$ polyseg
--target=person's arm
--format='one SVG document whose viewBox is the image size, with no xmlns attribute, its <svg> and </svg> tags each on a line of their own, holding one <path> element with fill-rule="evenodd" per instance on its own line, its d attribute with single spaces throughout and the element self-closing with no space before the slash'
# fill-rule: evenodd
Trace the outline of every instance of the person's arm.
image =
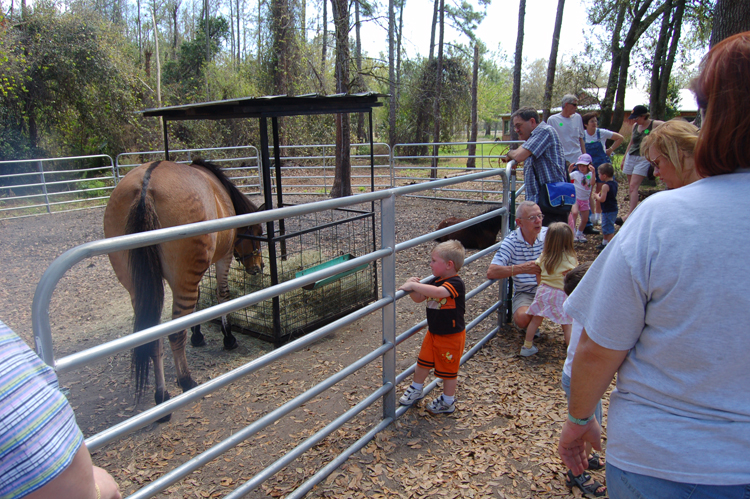
<svg viewBox="0 0 750 499">
<path fill-rule="evenodd" d="M 516 150 L 511 150 L 507 153 L 506 157 L 519 163 L 530 157 L 532 152 L 522 146 L 519 146 Z"/>
<path fill-rule="evenodd" d="M 25 497 L 25 499 L 98 499 L 122 499 L 118 486 L 110 474 L 101 468 L 93 466 L 89 452 L 84 443 L 80 448 L 67 468 L 50 482 Z M 97 494 L 97 486 L 99 491 Z"/>
<path fill-rule="evenodd" d="M 417 293 L 422 297 L 419 302 L 423 301 L 427 298 L 440 299 L 450 297 L 450 291 L 443 286 L 435 286 L 430 284 L 426 284 L 418 282 L 409 281 L 399 288 L 400 289 L 406 291 L 412 291 L 412 294 Z"/>
<path fill-rule="evenodd" d="M 609 156 L 611 156 L 614 151 L 615 150 L 621 145 L 624 140 L 624 136 L 618 133 L 614 132 L 612 132 L 612 137 L 611 137 L 614 141 L 612 145 L 607 149 L 606 148 L 605 153 Z"/>
<path fill-rule="evenodd" d="M 487 274 L 487 278 L 491 280 L 494 279 L 502 279 L 514 276 L 520 274 L 534 274 L 539 275 L 541 274 L 541 270 L 537 264 L 533 260 L 522 264 L 505 266 L 496 264 L 491 264 L 488 269 Z"/>
<path fill-rule="evenodd" d="M 597 404 L 608 388 L 615 374 L 628 354 L 629 350 L 613 350 L 602 347 L 590 339 L 584 329 L 581 334 L 572 365 L 571 394 L 568 406 L 569 416 L 583 421 L 593 415 Z M 568 418 L 564 424 L 558 447 L 558 451 L 565 464 L 576 476 L 581 474 L 587 466 L 588 460 L 585 444 L 589 441 L 596 450 L 601 450 L 601 429 L 594 417 L 585 426 L 574 423 Z"/>
<path fill-rule="evenodd" d="M 609 190 L 609 186 L 607 184 L 603 184 L 600 191 L 598 192 L 594 192 L 594 196 L 595 200 L 599 202 L 603 202 L 606 200 L 607 194 Z"/>
<path fill-rule="evenodd" d="M 408 292 L 410 297 L 414 302 L 419 303 L 425 301 L 427 297 L 414 289 L 414 284 L 419 284 L 421 280 L 417 277 L 411 277 L 402 285 L 397 289 L 402 290 Z"/>
<path fill-rule="evenodd" d="M 586 153 L 585 144 L 583 137 L 579 137 L 580 145 L 582 154 L 584 154 Z"/>
</svg>

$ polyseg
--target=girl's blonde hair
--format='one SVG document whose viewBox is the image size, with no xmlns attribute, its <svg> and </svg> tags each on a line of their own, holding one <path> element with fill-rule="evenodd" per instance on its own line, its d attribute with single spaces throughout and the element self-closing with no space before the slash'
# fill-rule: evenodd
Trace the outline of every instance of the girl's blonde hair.
<svg viewBox="0 0 750 499">
<path fill-rule="evenodd" d="M 575 257 L 574 242 L 574 235 L 572 230 L 568 224 L 561 222 L 557 222 L 549 225 L 545 238 L 543 251 L 540 257 L 540 267 L 549 274 L 556 269 L 563 260 L 565 254 Z"/>
</svg>

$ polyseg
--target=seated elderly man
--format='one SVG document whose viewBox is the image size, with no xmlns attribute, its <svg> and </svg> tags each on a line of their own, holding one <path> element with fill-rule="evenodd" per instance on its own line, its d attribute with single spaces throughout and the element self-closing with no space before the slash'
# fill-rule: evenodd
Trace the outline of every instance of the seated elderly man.
<svg viewBox="0 0 750 499">
<path fill-rule="evenodd" d="M 515 291 L 512 302 L 513 320 L 517 327 L 525 329 L 533 316 L 527 314 L 528 309 L 534 298 L 537 287 L 536 275 L 541 275 L 541 268 L 534 262 L 542 253 L 547 227 L 542 227 L 543 217 L 541 210 L 538 205 L 530 201 L 522 201 L 516 209 L 516 221 L 517 229 L 509 234 L 502 242 L 501 246 L 495 255 L 487 272 L 487 279 L 501 279 L 509 277 L 514 277 Z"/>
</svg>

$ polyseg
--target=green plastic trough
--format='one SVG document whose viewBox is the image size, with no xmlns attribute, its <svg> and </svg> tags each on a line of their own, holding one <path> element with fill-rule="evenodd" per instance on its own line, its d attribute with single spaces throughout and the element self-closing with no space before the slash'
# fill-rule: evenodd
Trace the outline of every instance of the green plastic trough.
<svg viewBox="0 0 750 499">
<path fill-rule="evenodd" d="M 302 271 L 296 272 L 295 277 L 297 278 L 305 276 L 317 271 L 331 267 L 355 258 L 353 254 L 346 254 L 309 268 Z M 308 290 L 312 290 L 317 289 L 344 277 L 366 268 L 369 265 L 366 263 L 349 270 L 326 278 L 304 286 L 303 289 Z"/>
</svg>

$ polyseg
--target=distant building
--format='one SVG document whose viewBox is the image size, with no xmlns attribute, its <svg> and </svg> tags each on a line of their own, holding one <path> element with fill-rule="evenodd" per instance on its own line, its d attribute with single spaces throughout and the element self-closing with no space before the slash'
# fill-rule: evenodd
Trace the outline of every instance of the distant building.
<svg viewBox="0 0 750 499">
<path fill-rule="evenodd" d="M 677 105 L 678 116 L 690 121 L 694 120 L 699 112 L 696 100 L 691 90 L 682 88 L 679 92 L 679 101 Z M 579 113 L 583 115 L 587 112 L 599 110 L 599 103 L 604 96 L 606 89 L 584 89 L 579 95 Z M 626 119 L 636 105 L 644 105 L 648 106 L 650 98 L 649 93 L 636 88 L 626 89 L 624 106 Z M 511 126 L 510 119 L 511 113 L 500 115 L 502 135 L 502 140 L 510 140 Z M 629 137 L 631 133 L 631 126 L 625 121 L 619 131 L 622 135 Z M 561 108 L 556 108 L 549 111 L 553 114 L 560 112 Z M 543 114 L 540 109 L 539 116 Z"/>
</svg>

